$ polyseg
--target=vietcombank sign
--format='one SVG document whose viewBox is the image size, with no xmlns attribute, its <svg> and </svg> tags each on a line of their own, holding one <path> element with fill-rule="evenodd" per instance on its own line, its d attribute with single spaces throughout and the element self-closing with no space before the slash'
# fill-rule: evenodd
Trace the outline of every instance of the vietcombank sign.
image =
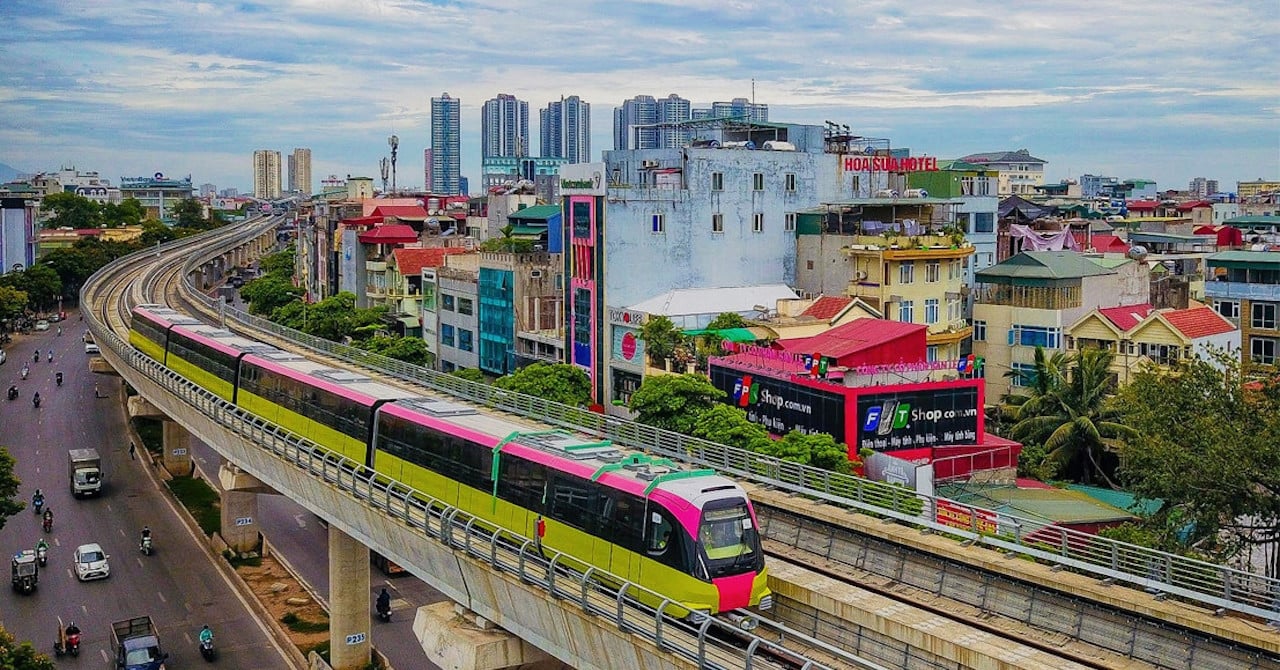
<svg viewBox="0 0 1280 670">
<path fill-rule="evenodd" d="M 977 444 L 982 437 L 983 421 L 979 379 L 898 387 L 891 391 L 857 394 L 858 435 L 857 444 L 859 449 L 868 448 L 878 451 L 891 451 L 948 445 Z"/>
</svg>

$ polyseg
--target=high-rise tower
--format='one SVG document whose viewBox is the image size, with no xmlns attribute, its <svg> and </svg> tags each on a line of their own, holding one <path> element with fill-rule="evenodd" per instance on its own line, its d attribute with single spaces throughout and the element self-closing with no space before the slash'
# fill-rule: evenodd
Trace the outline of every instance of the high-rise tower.
<svg viewBox="0 0 1280 670">
<path fill-rule="evenodd" d="M 641 95 L 623 102 L 622 106 L 614 108 L 614 150 L 657 148 L 657 130 L 652 128 L 635 128 L 657 122 L 657 105 L 653 96 Z"/>
<path fill-rule="evenodd" d="M 312 192 L 311 150 L 307 148 L 295 148 L 288 158 L 288 190 L 306 196 L 310 196 Z"/>
<path fill-rule="evenodd" d="M 253 154 L 254 197 L 261 199 L 278 199 L 281 195 L 281 155 L 279 151 L 263 149 L 265 150 L 256 150 Z"/>
<path fill-rule="evenodd" d="M 528 102 L 519 100 L 510 94 L 499 94 L 498 96 L 485 102 L 482 108 L 482 121 L 481 138 L 482 158 L 497 157 L 521 157 L 529 155 Z"/>
<path fill-rule="evenodd" d="M 547 107 L 540 111 L 540 125 L 541 157 L 567 158 L 569 163 L 581 163 L 590 162 L 590 105 L 575 95 L 549 103 Z"/>
<path fill-rule="evenodd" d="M 452 98 L 447 92 L 431 99 L 431 135 L 432 139 L 431 170 L 432 182 L 428 189 L 433 193 L 443 195 L 452 195 L 460 193 L 460 99 Z"/>
</svg>

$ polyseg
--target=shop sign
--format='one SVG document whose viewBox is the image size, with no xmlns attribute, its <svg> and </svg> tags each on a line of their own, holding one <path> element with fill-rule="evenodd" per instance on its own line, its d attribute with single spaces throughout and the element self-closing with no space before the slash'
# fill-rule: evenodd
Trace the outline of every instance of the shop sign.
<svg viewBox="0 0 1280 670">
<path fill-rule="evenodd" d="M 576 195 L 584 195 L 601 196 L 605 195 L 606 184 L 604 180 L 605 168 L 605 162 L 579 163 L 562 165 L 559 169 L 559 180 L 560 192 L 561 196 Z"/>
<path fill-rule="evenodd" d="M 639 311 L 614 308 L 608 308 L 608 316 L 610 324 L 638 327 L 644 322 L 644 313 Z"/>
<path fill-rule="evenodd" d="M 612 337 L 611 360 L 628 363 L 639 366 L 643 364 L 645 349 L 643 340 L 639 338 L 637 330 L 630 328 L 614 325 L 612 329 Z"/>
<path fill-rule="evenodd" d="M 937 157 L 907 157 L 877 156 L 846 156 L 844 160 L 844 170 L 849 171 L 897 172 L 931 172 L 939 170 Z"/>
<path fill-rule="evenodd" d="M 712 364 L 710 374 L 713 385 L 727 394 L 724 401 L 744 410 L 749 420 L 763 426 L 772 434 L 783 435 L 795 430 L 808 434 L 829 434 L 841 443 L 845 438 L 845 398 L 842 394 L 830 392 L 780 379 L 750 374 Z"/>
<path fill-rule="evenodd" d="M 956 360 L 921 361 L 879 365 L 864 365 L 856 366 L 851 369 L 852 374 L 869 376 L 873 375 L 948 370 L 955 370 L 964 375 L 972 377 L 982 377 L 985 365 L 984 357 L 970 355 Z"/>
<path fill-rule="evenodd" d="M 976 531 L 983 534 L 994 535 L 1000 532 L 999 515 L 992 511 L 978 508 L 972 508 L 942 499 L 936 499 L 936 522 L 949 526 L 969 530 L 975 530 L 974 519 L 976 513 Z"/>
<path fill-rule="evenodd" d="M 981 421 L 981 408 L 978 403 L 978 388 L 970 381 L 963 386 L 948 387 L 933 385 L 926 389 L 897 392 L 860 394 L 857 399 L 858 447 L 884 451 L 962 444 L 977 444 L 980 437 Z"/>
</svg>

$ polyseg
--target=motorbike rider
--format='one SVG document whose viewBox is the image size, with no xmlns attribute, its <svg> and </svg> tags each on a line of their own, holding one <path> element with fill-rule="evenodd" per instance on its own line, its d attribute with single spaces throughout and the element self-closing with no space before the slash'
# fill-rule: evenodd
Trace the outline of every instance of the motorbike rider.
<svg viewBox="0 0 1280 670">
<path fill-rule="evenodd" d="M 201 644 L 213 642 L 213 634 L 209 626 L 206 623 L 202 628 L 199 634 L 199 640 Z"/>
<path fill-rule="evenodd" d="M 140 546 L 144 545 L 148 540 L 150 540 L 152 535 L 149 526 L 144 526 L 141 532 L 140 542 Z"/>
<path fill-rule="evenodd" d="M 17 397 L 19 392 L 16 385 L 11 385 L 8 391 L 8 396 L 10 400 L 11 400 Z"/>
<path fill-rule="evenodd" d="M 51 349 L 47 351 L 47 362 L 51 363 L 53 359 L 53 353 Z"/>
<path fill-rule="evenodd" d="M 72 636 L 79 635 L 81 632 L 78 626 L 74 622 L 70 622 L 65 629 L 65 633 L 68 638 L 71 638 Z"/>
<path fill-rule="evenodd" d="M 38 541 L 35 548 L 38 555 L 42 549 L 47 553 L 49 545 L 42 536 Z"/>
<path fill-rule="evenodd" d="M 33 357 L 33 362 L 38 363 L 40 358 L 40 352 L 37 348 L 34 352 Z"/>
<path fill-rule="evenodd" d="M 29 373 L 29 366 L 24 363 L 20 373 L 22 379 L 26 379 Z M 13 388 L 16 390 L 16 387 Z"/>
<path fill-rule="evenodd" d="M 53 518 L 51 508 L 45 508 L 43 516 L 43 522 L 46 528 L 52 528 Z"/>
<path fill-rule="evenodd" d="M 32 503 L 34 507 L 38 508 L 43 506 L 44 500 L 44 495 L 41 489 L 37 488 L 33 494 L 32 499 Z"/>
<path fill-rule="evenodd" d="M 376 605 L 376 611 L 380 614 L 382 614 L 390 611 L 390 601 L 391 599 L 389 593 L 384 586 L 377 598 Z"/>
<path fill-rule="evenodd" d="M 41 398 L 40 394 L 38 391 L 33 394 L 33 405 L 38 408 L 40 404 Z"/>
<path fill-rule="evenodd" d="M 63 382 L 63 373 L 59 371 L 55 374 L 56 385 L 61 386 Z"/>
</svg>

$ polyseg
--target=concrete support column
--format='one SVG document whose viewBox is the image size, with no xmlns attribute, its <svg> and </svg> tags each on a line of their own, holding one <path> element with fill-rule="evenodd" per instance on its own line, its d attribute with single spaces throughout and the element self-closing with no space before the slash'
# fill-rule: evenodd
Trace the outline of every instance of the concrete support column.
<svg viewBox="0 0 1280 670">
<path fill-rule="evenodd" d="M 239 553 L 257 550 L 259 541 L 258 504 L 258 493 L 238 490 L 224 490 L 221 495 L 221 520 L 220 535 L 230 548 Z"/>
<path fill-rule="evenodd" d="M 331 666 L 336 670 L 362 670 L 370 661 L 370 615 L 372 600 L 370 585 L 370 557 L 368 548 L 331 524 L 328 531 L 329 543 L 329 579 Z"/>
<path fill-rule="evenodd" d="M 188 476 L 192 474 L 192 463 L 190 446 L 191 434 L 183 425 L 171 420 L 166 420 L 162 422 L 163 451 L 161 460 L 163 466 L 171 475 L 180 476 Z"/>
</svg>

